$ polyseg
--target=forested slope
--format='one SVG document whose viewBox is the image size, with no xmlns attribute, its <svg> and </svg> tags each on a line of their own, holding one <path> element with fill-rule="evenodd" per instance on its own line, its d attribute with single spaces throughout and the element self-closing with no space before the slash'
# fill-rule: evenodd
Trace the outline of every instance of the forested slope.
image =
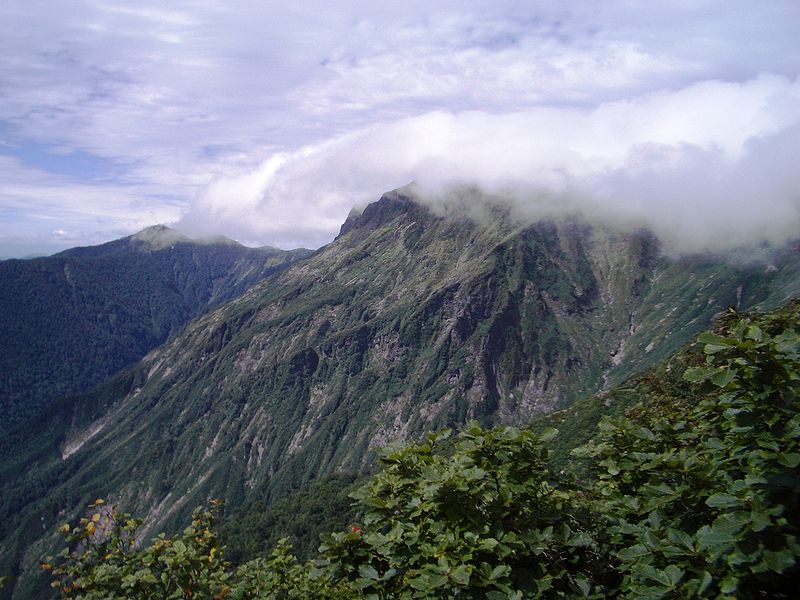
<svg viewBox="0 0 800 600">
<path fill-rule="evenodd" d="M 51 257 L 0 261 L 0 432 L 6 432 L 43 414 L 57 399 L 84 392 L 135 361 L 178 331 L 187 321 L 209 308 L 239 295 L 264 276 L 283 267 L 306 252 L 247 248 L 230 241 L 195 242 L 162 225 L 104 245 L 69 250 Z"/>
<path fill-rule="evenodd" d="M 270 557 L 257 558 L 232 570 L 214 533 L 215 503 L 208 512 L 196 512 L 192 527 L 176 538 L 156 540 L 153 545 L 139 550 L 122 543 L 139 524 L 93 503 L 88 516 L 73 529 L 64 528 L 69 539 L 90 544 L 44 565 L 66 597 L 159 598 L 171 593 L 238 598 L 655 598 L 793 598 L 799 570 L 800 496 L 800 304 L 796 303 L 760 317 L 729 312 L 693 345 L 653 371 L 614 390 L 605 400 L 639 397 L 623 417 L 601 419 L 589 442 L 571 450 L 574 466 L 553 460 L 548 448 L 560 431 L 468 426 L 451 443 L 450 432 L 429 434 L 423 442 L 382 452 L 381 470 L 352 495 L 362 506 L 356 521 L 344 531 L 327 536 L 314 562 L 300 563 L 282 541 Z M 586 423 L 578 409 L 557 417 L 569 430 Z"/>
</svg>

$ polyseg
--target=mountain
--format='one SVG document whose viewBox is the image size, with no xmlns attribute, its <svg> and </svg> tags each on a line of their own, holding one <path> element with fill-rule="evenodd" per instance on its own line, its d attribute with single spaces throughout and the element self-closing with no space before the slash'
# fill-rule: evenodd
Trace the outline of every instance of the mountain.
<svg viewBox="0 0 800 600">
<path fill-rule="evenodd" d="M 789 249 L 770 264 L 738 265 L 713 257 L 668 258 L 661 254 L 658 242 L 649 232 L 613 232 L 578 222 L 522 223 L 498 206 L 479 219 L 455 211 L 442 217 L 401 192 L 393 192 L 347 218 L 337 239 L 314 255 L 258 282 L 241 296 L 195 319 L 178 335 L 106 384 L 64 405 L 62 411 L 27 438 L 1 443 L 0 534 L 5 540 L 0 562 L 30 565 L 53 541 L 41 536 L 90 498 L 107 497 L 148 518 L 145 536 L 186 522 L 186 513 L 209 497 L 224 498 L 230 509 L 256 499 L 272 500 L 319 477 L 368 470 L 375 448 L 475 418 L 485 423 L 525 423 L 535 416 L 570 405 L 577 398 L 599 392 L 652 365 L 678 349 L 727 306 L 775 305 L 798 292 L 798 252 Z"/>
<path fill-rule="evenodd" d="M 238 295 L 258 280 L 310 252 L 302 250 L 287 252 L 269 248 L 249 249 L 229 240 L 195 241 L 165 226 L 155 226 L 123 239 L 96 246 L 71 249 L 49 257 L 26 260 L 6 260 L 0 266 L 0 434 L 30 421 L 60 398 L 89 390 L 169 338 L 190 319 L 203 311 Z"/>
</svg>

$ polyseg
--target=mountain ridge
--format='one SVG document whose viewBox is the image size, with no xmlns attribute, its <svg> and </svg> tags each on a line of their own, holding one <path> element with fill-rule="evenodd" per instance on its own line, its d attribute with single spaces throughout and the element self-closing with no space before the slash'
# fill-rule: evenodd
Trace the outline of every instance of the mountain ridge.
<svg viewBox="0 0 800 600">
<path fill-rule="evenodd" d="M 101 245 L 68 250 L 57 255 L 27 260 L 12 260 L 0 262 L 0 336 L 5 341 L 0 349 L 0 405 L 4 431 L 21 419 L 21 411 L 32 413 L 47 407 L 59 398 L 88 390 L 174 334 L 189 318 L 238 294 L 264 276 L 309 253 L 303 250 L 285 252 L 271 249 L 252 249 L 230 244 L 198 243 L 167 227 L 159 226 Z"/>
<path fill-rule="evenodd" d="M 51 257 L 95 257 L 109 255 L 129 251 L 151 252 L 168 249 L 178 244 L 185 244 L 219 246 L 235 246 L 244 250 L 278 255 L 283 254 L 305 256 L 313 251 L 303 248 L 299 248 L 288 250 L 283 250 L 270 246 L 249 247 L 223 235 L 197 238 L 190 237 L 166 225 L 160 224 L 145 228 L 131 235 L 97 245 L 83 246 L 74 247 L 51 255 Z"/>
<path fill-rule="evenodd" d="M 774 270 L 723 264 L 704 256 L 675 260 L 662 256 L 656 238 L 645 232 L 611 232 L 577 222 L 524 223 L 504 217 L 480 221 L 438 215 L 397 191 L 349 218 L 336 240 L 303 261 L 259 281 L 240 296 L 190 322 L 184 331 L 109 382 L 74 402 L 74 409 L 52 430 L 57 443 L 30 457 L 38 476 L 51 483 L 47 496 L 30 507 L 46 523 L 54 523 L 60 511 L 70 510 L 64 498 L 111 497 L 148 519 L 147 534 L 173 527 L 208 496 L 223 497 L 232 509 L 255 498 L 272 499 L 325 475 L 363 471 L 378 447 L 475 418 L 485 423 L 520 423 L 603 389 L 651 365 L 681 346 L 729 304 L 747 307 L 774 301 L 797 290 L 797 256 L 790 252 Z M 9 471 L 6 486 L 17 497 L 33 485 L 25 474 Z M 68 442 L 93 433 L 74 453 L 65 452 Z"/>
</svg>

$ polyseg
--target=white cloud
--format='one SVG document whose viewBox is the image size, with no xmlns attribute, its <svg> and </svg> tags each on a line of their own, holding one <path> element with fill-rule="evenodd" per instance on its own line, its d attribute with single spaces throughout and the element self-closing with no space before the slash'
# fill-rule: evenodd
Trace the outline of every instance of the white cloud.
<svg viewBox="0 0 800 600">
<path fill-rule="evenodd" d="M 183 208 L 158 195 L 161 190 L 150 185 L 122 186 L 105 183 L 79 183 L 69 177 L 54 175 L 38 169 L 26 168 L 13 159 L 0 156 L 0 211 L 3 215 L 3 222 L 7 227 L 0 231 L 0 243 L 36 242 L 48 246 L 55 242 L 69 241 L 74 244 L 107 241 L 110 231 L 113 238 L 129 234 L 155 223 L 166 223 L 178 221 Z"/>
<path fill-rule="evenodd" d="M 512 110 L 555 102 L 593 103 L 636 90 L 652 89 L 655 84 L 663 84 L 676 75 L 684 76 L 696 70 L 694 64 L 651 54 L 634 44 L 614 41 L 603 43 L 594 42 L 586 47 L 572 48 L 546 37 L 529 36 L 509 47 L 494 48 L 470 47 L 461 49 L 437 48 L 423 54 L 417 46 L 403 47 L 355 61 L 345 58 L 327 63 L 325 76 L 299 88 L 291 97 L 310 115 L 324 115 L 337 111 L 356 111 L 395 110 L 398 103 L 445 103 L 453 109 L 473 108 Z"/>
<path fill-rule="evenodd" d="M 191 208 L 184 225 L 226 222 L 249 239 L 265 239 L 278 244 L 306 239 L 325 241 L 335 233 L 351 205 L 375 200 L 382 191 L 414 181 L 432 203 L 445 196 L 454 185 L 475 184 L 490 194 L 512 197 L 522 211 L 534 215 L 577 213 L 636 226 L 647 226 L 668 239 L 673 249 L 696 250 L 767 240 L 777 241 L 800 232 L 799 207 L 800 176 L 786 157 L 800 158 L 800 144 L 790 143 L 800 126 L 800 81 L 767 74 L 743 83 L 707 81 L 672 92 L 654 93 L 626 101 L 606 103 L 592 109 L 564 108 L 535 108 L 503 115 L 474 111 L 458 113 L 436 112 L 363 129 L 294 153 L 278 155 L 253 172 L 221 180 L 206 188 Z"/>
</svg>

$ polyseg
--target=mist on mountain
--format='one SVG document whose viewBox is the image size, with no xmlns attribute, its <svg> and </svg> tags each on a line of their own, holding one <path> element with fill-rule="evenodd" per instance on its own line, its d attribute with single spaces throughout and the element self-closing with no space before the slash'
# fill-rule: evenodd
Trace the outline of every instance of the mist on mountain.
<svg viewBox="0 0 800 600">
<path fill-rule="evenodd" d="M 256 170 L 215 180 L 200 193 L 180 223 L 186 231 L 204 233 L 221 228 L 237 239 L 262 239 L 281 247 L 317 247 L 330 241 L 352 206 L 364 206 L 385 190 L 415 182 L 416 198 L 441 212 L 465 204 L 510 204 L 521 218 L 534 222 L 543 218 L 578 217 L 623 230 L 651 229 L 661 240 L 667 253 L 724 252 L 745 246 L 780 245 L 800 232 L 800 172 L 794 167 L 800 148 L 800 80 L 766 74 L 744 82 L 704 81 L 673 91 L 658 92 L 623 101 L 609 102 L 592 107 L 538 107 L 507 113 L 437 111 L 365 128 L 289 153 L 273 155 Z"/>
</svg>

